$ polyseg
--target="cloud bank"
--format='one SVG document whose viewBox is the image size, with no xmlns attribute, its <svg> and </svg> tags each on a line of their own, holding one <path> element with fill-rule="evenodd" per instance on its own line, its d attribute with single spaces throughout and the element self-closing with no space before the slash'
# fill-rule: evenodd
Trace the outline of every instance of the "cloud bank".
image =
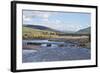
<svg viewBox="0 0 100 73">
<path fill-rule="evenodd" d="M 72 17 L 72 21 L 67 21 L 68 19 L 67 15 L 66 14 L 68 13 L 63 13 L 63 14 L 55 12 L 49 12 L 45 11 L 47 12 L 41 11 L 25 11 L 27 10 L 23 11 L 23 24 L 27 24 L 38 25 L 45 26 L 56 30 L 63 31 L 74 31 L 74 32 L 86 27 L 89 27 L 91 25 L 87 24 L 87 25 L 83 27 L 84 26 L 80 24 L 82 23 L 75 23 Z M 61 19 L 61 15 L 62 15 L 62 17 L 65 17 Z M 64 16 L 65 14 L 66 16 Z"/>
</svg>

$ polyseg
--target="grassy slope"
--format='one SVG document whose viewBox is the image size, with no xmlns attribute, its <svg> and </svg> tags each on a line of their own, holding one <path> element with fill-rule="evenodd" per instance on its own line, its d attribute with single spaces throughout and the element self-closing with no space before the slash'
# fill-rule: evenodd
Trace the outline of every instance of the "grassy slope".
<svg viewBox="0 0 100 73">
<path fill-rule="evenodd" d="M 39 38 L 47 38 L 56 37 L 56 35 L 52 35 L 49 33 L 55 33 L 55 32 L 44 30 L 35 29 L 27 27 L 24 27 L 22 28 L 23 38 L 26 39 Z M 45 34 L 42 33 L 47 33 Z M 49 36 L 49 34 L 50 34 L 50 35 Z"/>
<path fill-rule="evenodd" d="M 22 27 L 23 33 L 28 33 L 26 32 L 30 33 L 28 32 L 33 33 L 39 33 L 43 32 L 52 33 L 52 31 L 44 30 L 35 29 L 26 27 Z"/>
<path fill-rule="evenodd" d="M 44 39 L 48 38 L 46 39 L 51 38 L 57 38 L 61 39 L 59 38 L 64 38 L 64 40 L 62 39 L 62 41 L 66 41 L 67 40 L 72 41 L 76 41 L 80 42 L 80 46 L 88 48 L 90 48 L 90 41 L 86 39 L 88 39 L 89 38 L 84 39 L 86 38 L 81 38 L 80 36 L 78 40 L 77 36 L 64 36 L 52 35 L 48 33 L 52 33 L 52 31 L 48 31 L 44 30 L 35 29 L 27 27 L 23 27 L 22 29 L 23 39 Z M 45 35 L 42 33 L 46 32 L 46 34 Z M 75 40 L 75 38 L 76 38 L 76 39 Z"/>
<path fill-rule="evenodd" d="M 81 34 L 79 33 L 84 34 L 90 34 L 91 28 L 92 27 L 87 27 L 89 28 L 82 29 L 75 33 L 78 33 Z"/>
</svg>

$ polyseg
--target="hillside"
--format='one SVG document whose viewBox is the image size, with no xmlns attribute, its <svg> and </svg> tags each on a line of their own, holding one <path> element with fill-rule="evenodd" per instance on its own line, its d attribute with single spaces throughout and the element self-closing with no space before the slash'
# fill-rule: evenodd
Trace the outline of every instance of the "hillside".
<svg viewBox="0 0 100 73">
<path fill-rule="evenodd" d="M 90 34 L 91 28 L 92 27 L 87 27 L 89 28 L 82 29 L 76 32 L 78 34 Z"/>
<path fill-rule="evenodd" d="M 39 38 L 37 39 L 50 38 L 57 37 L 56 32 L 51 31 L 47 30 L 42 30 L 30 27 L 23 26 L 22 29 L 23 39 L 29 39 L 36 38 L 34 39 Z"/>
<path fill-rule="evenodd" d="M 57 31 L 53 29 L 45 26 L 37 25 L 26 25 L 26 24 L 22 26 L 27 27 L 34 29 L 44 30 L 51 31 Z"/>
</svg>

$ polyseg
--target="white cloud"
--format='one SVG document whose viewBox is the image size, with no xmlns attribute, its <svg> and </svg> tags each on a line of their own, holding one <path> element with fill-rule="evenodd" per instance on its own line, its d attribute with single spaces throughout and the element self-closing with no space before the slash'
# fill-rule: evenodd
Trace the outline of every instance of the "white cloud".
<svg viewBox="0 0 100 73">
<path fill-rule="evenodd" d="M 69 23 L 65 23 L 60 20 L 54 20 L 54 22 L 48 22 L 48 24 L 45 24 L 48 26 L 54 29 L 56 29 L 62 31 L 75 31 L 75 32 L 81 29 L 82 28 L 84 28 L 79 24 L 75 24 Z"/>
<path fill-rule="evenodd" d="M 31 21 L 31 25 L 33 21 L 31 20 L 34 19 L 40 19 L 43 21 L 41 22 L 34 22 L 35 25 L 40 25 L 49 27 L 57 30 L 64 31 L 77 31 L 85 27 L 86 26 L 84 26 L 80 24 L 73 24 L 73 22 L 71 23 L 65 23 L 61 20 L 57 19 L 55 19 L 51 21 L 49 19 L 53 14 L 57 14 L 54 12 L 49 12 L 35 11 L 23 11 L 23 21 L 28 21 L 30 23 Z"/>
<path fill-rule="evenodd" d="M 73 24 L 67 23 L 65 24 L 61 24 L 64 26 L 62 30 L 63 32 L 64 30 L 71 31 L 77 32 L 75 31 L 77 31 L 82 27 L 78 24 Z"/>
<path fill-rule="evenodd" d="M 30 21 L 31 19 L 32 18 L 24 15 L 23 16 L 23 20 L 26 21 Z"/>
<path fill-rule="evenodd" d="M 75 32 L 81 29 L 82 28 L 84 28 L 82 26 L 78 24 L 66 23 L 65 23 L 60 20 L 57 20 L 57 19 L 53 21 L 42 22 L 41 24 L 34 24 L 36 25 L 40 25 L 48 27 L 54 29 L 62 31 L 74 31 Z"/>
<path fill-rule="evenodd" d="M 42 17 L 45 18 L 50 18 L 48 17 L 52 14 L 48 13 L 42 13 Z"/>
<path fill-rule="evenodd" d="M 59 23 L 61 24 L 55 24 L 54 23 L 53 28 L 61 31 L 75 31 L 75 32 L 79 30 L 80 29 L 80 25 L 76 24 L 65 24 L 61 23 L 63 24 Z"/>
<path fill-rule="evenodd" d="M 50 12 L 46 12 L 34 11 L 23 11 L 23 19 L 24 21 L 31 20 L 35 18 L 38 18 L 44 21 L 48 21 L 49 17 L 53 14 Z"/>
</svg>

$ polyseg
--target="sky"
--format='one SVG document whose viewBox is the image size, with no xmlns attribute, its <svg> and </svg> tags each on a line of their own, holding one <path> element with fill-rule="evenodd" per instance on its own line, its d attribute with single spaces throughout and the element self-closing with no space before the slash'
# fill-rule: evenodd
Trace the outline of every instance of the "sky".
<svg viewBox="0 0 100 73">
<path fill-rule="evenodd" d="M 80 12 L 82 13 L 74 12 L 61 12 L 47 11 L 41 11 L 27 10 L 23 10 L 23 25 L 39 25 L 48 27 L 56 30 L 63 31 L 74 31 L 75 32 L 81 29 L 88 28 L 86 27 L 90 27 L 91 23 L 91 14 L 89 13 L 84 13 Z"/>
</svg>

